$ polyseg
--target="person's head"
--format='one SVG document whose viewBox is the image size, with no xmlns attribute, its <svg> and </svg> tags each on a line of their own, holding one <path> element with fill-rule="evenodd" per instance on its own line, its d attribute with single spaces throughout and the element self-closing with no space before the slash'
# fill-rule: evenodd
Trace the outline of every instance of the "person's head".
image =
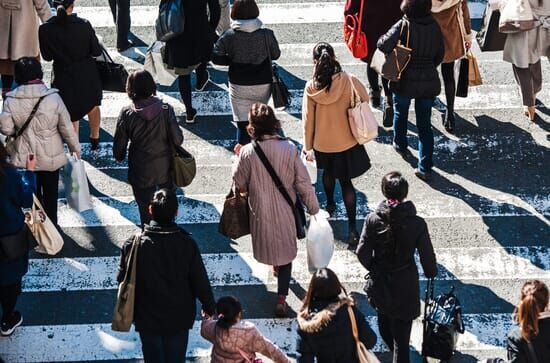
<svg viewBox="0 0 550 363">
<path fill-rule="evenodd" d="M 324 268 L 316 271 L 311 278 L 307 293 L 302 306 L 302 311 L 308 310 L 312 302 L 317 301 L 332 301 L 338 299 L 343 292 L 347 297 L 347 292 L 334 272 L 328 268 Z"/>
<path fill-rule="evenodd" d="M 67 16 L 72 13 L 72 12 L 74 8 L 74 1 L 76 0 L 54 0 L 53 5 L 56 9 L 57 20 L 63 21 L 66 20 Z"/>
<path fill-rule="evenodd" d="M 249 123 L 247 127 L 248 134 L 254 139 L 261 139 L 263 136 L 276 134 L 280 127 L 280 121 L 276 117 L 273 109 L 268 105 L 261 103 L 254 103 L 249 112 L 248 119 Z"/>
<path fill-rule="evenodd" d="M 525 283 L 522 287 L 520 301 L 516 309 L 516 318 L 519 324 L 522 337 L 527 340 L 531 340 L 535 336 L 539 335 L 539 323 L 538 321 L 540 314 L 546 310 L 549 304 L 549 288 L 541 281 L 537 280 L 533 280 Z"/>
<path fill-rule="evenodd" d="M 319 42 L 314 46 L 313 51 L 314 70 L 313 83 L 314 88 L 318 90 L 325 88 L 327 92 L 329 91 L 332 83 L 332 77 L 333 75 L 342 71 L 340 64 L 336 59 L 335 53 L 333 48 L 329 43 L 323 42 Z"/>
<path fill-rule="evenodd" d="M 389 200 L 395 200 L 401 202 L 407 197 L 408 193 L 408 183 L 404 177 L 399 172 L 395 171 L 385 174 L 382 180 L 381 187 L 383 195 Z"/>
<path fill-rule="evenodd" d="M 150 203 L 149 208 L 149 212 L 153 220 L 160 224 L 166 225 L 167 224 L 173 223 L 177 215 L 178 209 L 178 204 L 177 197 L 174 191 L 170 189 L 165 188 L 155 192 Z"/>
<path fill-rule="evenodd" d="M 231 7 L 231 11 L 230 16 L 232 20 L 248 20 L 257 18 L 259 15 L 259 9 L 255 1 L 256 0 L 235 0 Z"/>
<path fill-rule="evenodd" d="M 235 324 L 240 321 L 242 314 L 242 308 L 240 303 L 238 299 L 232 296 L 221 297 L 217 302 L 216 307 L 218 318 L 216 324 L 219 328 L 226 330 Z"/>
<path fill-rule="evenodd" d="M 31 81 L 38 80 L 42 80 L 43 76 L 43 72 L 42 67 L 40 61 L 33 57 L 22 57 L 16 61 L 14 68 L 14 75 L 15 81 L 18 85 L 22 85 L 26 84 Z"/>
<path fill-rule="evenodd" d="M 427 16 L 431 14 L 432 0 L 403 0 L 400 6 L 402 12 L 409 18 L 419 18 Z"/>
<path fill-rule="evenodd" d="M 136 70 L 129 75 L 127 80 L 126 89 L 127 94 L 130 99 L 134 102 L 146 99 L 152 96 L 156 95 L 157 87 L 155 82 L 151 74 L 146 70 Z"/>
</svg>

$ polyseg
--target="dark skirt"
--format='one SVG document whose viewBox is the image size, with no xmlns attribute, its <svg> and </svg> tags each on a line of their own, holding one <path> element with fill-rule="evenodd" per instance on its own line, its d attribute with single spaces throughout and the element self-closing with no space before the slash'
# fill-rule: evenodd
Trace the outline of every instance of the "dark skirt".
<svg viewBox="0 0 550 363">
<path fill-rule="evenodd" d="M 347 180 L 358 177 L 365 173 L 371 166 L 370 160 L 364 146 L 357 144 L 349 149 L 341 152 L 333 153 L 326 153 L 315 150 L 315 155 L 318 168 L 326 171 L 333 175 L 336 178 L 343 180 Z"/>
</svg>

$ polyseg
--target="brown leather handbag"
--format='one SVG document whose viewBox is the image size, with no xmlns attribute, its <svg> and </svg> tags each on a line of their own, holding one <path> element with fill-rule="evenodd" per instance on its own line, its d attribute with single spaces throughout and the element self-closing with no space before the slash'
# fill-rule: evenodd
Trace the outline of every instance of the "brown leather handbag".
<svg viewBox="0 0 550 363">
<path fill-rule="evenodd" d="M 399 39 L 395 48 L 390 53 L 385 54 L 379 49 L 376 50 L 373 56 L 370 66 L 384 78 L 394 82 L 398 82 L 410 61 L 412 50 L 409 46 L 409 41 L 410 37 L 408 20 L 403 18 Z M 406 27 L 406 41 L 403 46 L 402 39 Z"/>
<path fill-rule="evenodd" d="M 246 235 L 250 234 L 249 208 L 248 203 L 248 197 L 240 193 L 236 187 L 232 187 L 225 200 L 222 214 L 220 219 L 219 228 L 219 232 L 223 235 L 232 239 L 236 239 Z"/>
</svg>

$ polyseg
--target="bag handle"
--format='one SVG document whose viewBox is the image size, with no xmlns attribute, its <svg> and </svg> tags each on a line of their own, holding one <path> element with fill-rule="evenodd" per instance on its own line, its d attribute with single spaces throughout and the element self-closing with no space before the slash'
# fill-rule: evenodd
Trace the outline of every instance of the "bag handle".
<svg viewBox="0 0 550 363">
<path fill-rule="evenodd" d="M 46 96 L 41 96 L 43 97 L 40 97 L 35 105 L 32 110 L 30 114 L 21 128 L 17 131 L 13 137 L 13 141 L 14 141 L 23 134 L 26 129 L 27 128 L 34 117 L 38 109 L 40 104 L 42 101 Z"/>
<path fill-rule="evenodd" d="M 361 0 L 360 6 L 359 19 L 359 27 L 358 32 L 361 32 L 362 26 L 363 15 L 364 9 L 364 0 Z"/>
<path fill-rule="evenodd" d="M 242 350 L 239 348 L 237 348 L 238 351 L 240 355 L 244 358 L 247 363 L 252 363 L 252 361 L 248 355 Z"/>
<path fill-rule="evenodd" d="M 113 60 L 107 51 L 104 47 L 104 46 L 100 44 L 101 50 L 102 50 L 102 54 L 104 57 L 106 62 L 109 63 L 114 64 L 114 62 Z"/>
<path fill-rule="evenodd" d="M 128 277 L 131 272 L 133 263 L 135 263 L 135 257 L 138 247 L 139 243 L 141 239 L 142 233 L 137 233 L 134 237 L 130 251 L 129 256 L 127 257 L 125 275 L 123 280 L 127 280 Z"/>
<path fill-rule="evenodd" d="M 351 106 L 352 108 L 356 106 L 357 104 L 362 102 L 362 101 L 353 82 L 352 76 L 346 72 L 346 76 L 347 75 L 351 85 Z"/>
</svg>

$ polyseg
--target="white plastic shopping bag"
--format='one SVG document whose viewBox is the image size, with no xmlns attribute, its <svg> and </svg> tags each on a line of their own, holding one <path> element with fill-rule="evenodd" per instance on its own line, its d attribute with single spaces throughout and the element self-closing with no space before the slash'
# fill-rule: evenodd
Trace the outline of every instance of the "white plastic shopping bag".
<svg viewBox="0 0 550 363">
<path fill-rule="evenodd" d="M 68 162 L 64 168 L 64 180 L 65 196 L 70 207 L 74 209 L 80 213 L 87 210 L 92 209 L 92 205 L 84 163 L 82 160 L 73 155 L 68 155 Z"/>
<path fill-rule="evenodd" d="M 306 155 L 302 152 L 301 157 L 302 161 L 306 167 L 308 173 L 311 180 L 311 184 L 316 184 L 317 180 L 317 167 L 316 162 L 315 160 L 311 161 L 306 160 Z"/>
<path fill-rule="evenodd" d="M 171 86 L 176 80 L 177 76 L 173 70 L 170 70 L 165 67 L 162 57 L 162 48 L 164 47 L 164 43 L 159 41 L 155 41 L 148 49 L 145 55 L 144 69 L 148 71 L 153 77 L 156 82 L 161 85 L 166 86 Z"/>
<path fill-rule="evenodd" d="M 308 266 L 310 273 L 312 273 L 319 269 L 324 268 L 328 266 L 332 257 L 334 250 L 334 236 L 333 231 L 328 221 L 328 213 L 325 211 L 321 211 L 310 218 L 310 223 L 306 237 L 307 238 L 306 242 Z"/>
</svg>

